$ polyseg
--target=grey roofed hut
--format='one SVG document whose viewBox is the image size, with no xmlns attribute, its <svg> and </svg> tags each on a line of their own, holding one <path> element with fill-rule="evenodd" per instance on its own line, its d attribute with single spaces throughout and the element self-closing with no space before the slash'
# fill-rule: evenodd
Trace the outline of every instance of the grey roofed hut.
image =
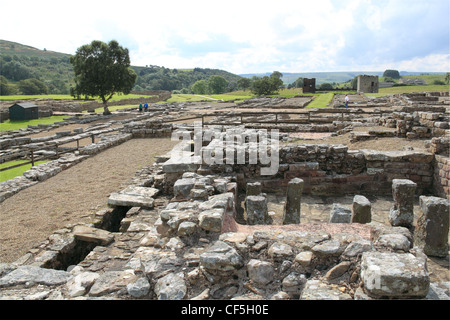
<svg viewBox="0 0 450 320">
<path fill-rule="evenodd" d="M 38 119 L 38 106 L 32 103 L 28 102 L 25 102 L 21 103 L 16 103 L 10 107 L 9 108 L 9 115 L 10 121 L 18 121 L 25 120 Z"/>
</svg>

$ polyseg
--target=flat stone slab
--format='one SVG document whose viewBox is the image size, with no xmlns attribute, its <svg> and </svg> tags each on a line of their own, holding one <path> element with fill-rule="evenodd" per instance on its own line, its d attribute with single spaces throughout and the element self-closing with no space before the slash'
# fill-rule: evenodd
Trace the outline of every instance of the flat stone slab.
<svg viewBox="0 0 450 320">
<path fill-rule="evenodd" d="M 158 194 L 159 190 L 155 188 L 131 186 L 123 190 L 118 193 L 112 193 L 108 199 L 108 205 L 115 206 L 141 207 L 149 209 L 153 209 L 154 205 L 154 201 L 153 197 Z"/>
<path fill-rule="evenodd" d="M 26 266 L 21 266 L 0 278 L 0 288 L 6 287 L 26 284 L 27 283 L 32 284 L 36 284 L 48 286 L 55 286 L 63 284 L 67 282 L 72 276 L 69 272 L 58 270 L 41 268 L 36 266 L 32 266 L 24 265 Z"/>
<path fill-rule="evenodd" d="M 124 194 L 116 193 L 112 193 L 108 199 L 108 205 L 115 206 L 137 207 L 141 207 L 149 209 L 153 209 L 154 205 L 154 199 L 141 196 L 136 196 Z"/>
<path fill-rule="evenodd" d="M 111 243 L 114 239 L 114 235 L 107 231 L 100 229 L 84 226 L 79 225 L 74 227 L 73 232 L 76 239 L 88 242 L 98 243 L 100 245 L 107 245 Z"/>
<path fill-rule="evenodd" d="M 424 298 L 429 291 L 430 281 L 428 273 L 425 268 L 425 260 L 416 257 L 410 253 L 372 252 L 364 252 L 362 256 L 361 265 L 361 278 L 364 284 L 364 289 L 365 293 L 372 297 L 377 298 Z"/>
<path fill-rule="evenodd" d="M 125 189 L 119 192 L 119 193 L 124 194 L 138 196 L 148 197 L 152 197 L 156 196 L 159 192 L 159 190 L 155 188 L 149 187 L 130 186 Z"/>
<path fill-rule="evenodd" d="M 188 157 L 184 159 L 178 158 L 171 158 L 163 164 L 162 168 L 165 173 L 191 172 L 195 172 L 200 167 L 201 163 L 201 157 L 195 156 L 191 156 L 193 157 Z"/>
</svg>

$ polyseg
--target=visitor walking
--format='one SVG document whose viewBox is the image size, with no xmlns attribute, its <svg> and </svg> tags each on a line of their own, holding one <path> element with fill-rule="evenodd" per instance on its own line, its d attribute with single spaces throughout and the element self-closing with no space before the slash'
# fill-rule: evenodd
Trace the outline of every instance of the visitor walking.
<svg viewBox="0 0 450 320">
<path fill-rule="evenodd" d="M 148 105 L 146 102 L 144 105 L 144 112 L 147 112 L 148 106 Z"/>
<path fill-rule="evenodd" d="M 345 108 L 348 109 L 349 98 L 347 94 L 345 97 Z"/>
<path fill-rule="evenodd" d="M 139 112 L 142 112 L 142 104 L 140 104 L 139 107 Z"/>
</svg>

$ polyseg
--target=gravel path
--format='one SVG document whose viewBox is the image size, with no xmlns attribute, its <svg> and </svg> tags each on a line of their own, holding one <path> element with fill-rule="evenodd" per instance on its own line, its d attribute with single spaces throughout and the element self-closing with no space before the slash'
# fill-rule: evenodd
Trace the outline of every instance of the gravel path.
<svg viewBox="0 0 450 320">
<path fill-rule="evenodd" d="M 22 256 L 33 247 L 43 241 L 56 230 L 73 223 L 84 222 L 89 222 L 94 212 L 107 207 L 107 200 L 110 193 L 122 190 L 139 169 L 153 164 L 155 156 L 162 155 L 170 151 L 177 141 L 172 141 L 168 138 L 157 138 L 153 139 L 132 139 L 116 147 L 104 151 L 68 169 L 45 181 L 21 191 L 0 204 L 0 262 L 13 262 Z"/>
</svg>

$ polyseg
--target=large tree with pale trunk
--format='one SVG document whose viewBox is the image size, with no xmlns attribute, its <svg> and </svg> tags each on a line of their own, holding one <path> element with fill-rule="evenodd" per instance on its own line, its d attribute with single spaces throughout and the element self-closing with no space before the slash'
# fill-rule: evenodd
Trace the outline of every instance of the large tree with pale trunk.
<svg viewBox="0 0 450 320">
<path fill-rule="evenodd" d="M 73 96 L 87 95 L 93 97 L 100 97 L 103 103 L 104 110 L 104 114 L 110 114 L 107 104 L 114 94 L 126 94 L 130 93 L 136 81 L 137 77 L 136 73 L 130 68 L 130 61 L 128 49 L 121 47 L 117 41 L 113 40 L 107 44 L 101 41 L 95 40 L 88 44 L 84 45 L 77 49 L 75 56 L 71 57 L 70 61 L 73 66 L 75 77 L 75 86 L 71 91 Z"/>
</svg>

